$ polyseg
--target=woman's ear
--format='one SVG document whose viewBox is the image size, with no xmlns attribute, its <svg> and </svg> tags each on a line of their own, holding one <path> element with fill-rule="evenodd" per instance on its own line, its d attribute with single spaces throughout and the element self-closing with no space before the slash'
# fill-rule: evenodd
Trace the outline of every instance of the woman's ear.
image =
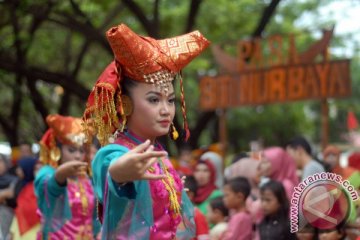
<svg viewBox="0 0 360 240">
<path fill-rule="evenodd" d="M 122 106 L 124 113 L 125 116 L 130 116 L 133 111 L 133 104 L 131 98 L 127 95 L 121 95 Z"/>
<path fill-rule="evenodd" d="M 240 197 L 242 201 L 245 202 L 246 200 L 246 199 L 243 193 L 241 192 L 237 192 L 236 195 L 239 199 Z"/>
</svg>

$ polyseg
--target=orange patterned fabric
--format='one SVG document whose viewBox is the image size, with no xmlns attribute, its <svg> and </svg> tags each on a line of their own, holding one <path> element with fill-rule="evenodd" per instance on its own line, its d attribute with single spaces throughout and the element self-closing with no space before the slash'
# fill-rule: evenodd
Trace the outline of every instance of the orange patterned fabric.
<svg viewBox="0 0 360 240">
<path fill-rule="evenodd" d="M 209 41 L 204 38 L 198 30 L 184 35 L 162 40 L 156 40 L 152 38 L 139 36 L 130 29 L 124 24 L 119 25 L 119 26 L 111 28 L 106 35 L 115 56 L 115 59 L 120 63 L 123 74 L 138 81 L 147 81 L 147 76 L 160 71 L 166 71 L 173 75 L 177 73 L 187 65 L 194 58 L 198 55 L 209 45 Z"/>
<path fill-rule="evenodd" d="M 97 81 L 89 97 L 84 115 L 85 129 L 87 136 L 92 135 L 87 133 L 89 127 L 96 131 L 98 139 L 102 145 L 107 144 L 110 136 L 119 128 L 120 122 L 123 112 L 121 97 L 121 80 L 126 76 L 137 81 L 159 85 L 160 87 L 165 83 L 171 82 L 180 71 L 206 48 L 211 43 L 198 31 L 194 31 L 190 33 L 176 37 L 159 40 L 138 35 L 124 24 L 121 24 L 107 31 L 106 35 L 115 57 L 115 61 L 109 64 Z M 181 96 L 184 125 L 187 139 L 189 135 L 186 121 L 184 93 L 182 91 Z"/>
<path fill-rule="evenodd" d="M 56 140 L 62 144 L 74 144 L 80 146 L 85 142 L 85 136 L 83 132 L 82 121 L 80 118 L 76 118 L 69 116 L 63 116 L 56 114 L 52 115 L 48 115 L 46 119 L 49 129 L 45 133 L 42 138 L 40 142 L 40 160 L 43 164 L 47 164 L 57 168 L 57 161 L 54 157 L 57 150 Z"/>
</svg>

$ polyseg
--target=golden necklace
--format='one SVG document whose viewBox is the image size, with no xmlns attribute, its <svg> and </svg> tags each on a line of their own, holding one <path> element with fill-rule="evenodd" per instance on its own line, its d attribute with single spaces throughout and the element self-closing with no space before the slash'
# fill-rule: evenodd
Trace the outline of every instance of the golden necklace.
<svg viewBox="0 0 360 240">
<path fill-rule="evenodd" d="M 77 180 L 70 180 L 74 182 L 75 182 L 78 187 L 78 188 L 80 190 L 75 192 L 75 196 L 76 198 L 80 198 L 81 203 L 82 207 L 82 211 L 83 215 L 87 215 L 88 213 L 88 204 L 89 206 L 88 200 L 86 194 L 85 188 L 80 179 L 82 177 L 78 177 Z"/>
<path fill-rule="evenodd" d="M 173 218 L 176 218 L 180 213 L 181 209 L 176 192 L 174 179 L 169 172 L 167 167 L 164 163 L 161 158 L 158 158 L 158 161 L 163 174 L 165 174 L 166 178 L 162 179 L 161 180 L 165 187 L 169 195 L 170 209 L 173 214 Z M 149 172 L 155 172 L 154 166 L 149 169 Z"/>
</svg>

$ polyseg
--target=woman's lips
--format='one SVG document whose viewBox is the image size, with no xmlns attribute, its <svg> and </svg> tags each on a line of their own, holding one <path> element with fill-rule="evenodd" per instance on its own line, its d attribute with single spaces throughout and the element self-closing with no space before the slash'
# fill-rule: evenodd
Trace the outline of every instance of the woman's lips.
<svg viewBox="0 0 360 240">
<path fill-rule="evenodd" d="M 162 121 L 159 121 L 160 125 L 164 127 L 166 127 L 170 125 L 170 121 L 166 120 Z"/>
</svg>

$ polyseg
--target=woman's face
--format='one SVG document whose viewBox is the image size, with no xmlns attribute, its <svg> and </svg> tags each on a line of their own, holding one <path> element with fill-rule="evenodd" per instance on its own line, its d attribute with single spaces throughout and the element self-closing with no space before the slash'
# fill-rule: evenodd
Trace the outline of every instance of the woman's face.
<svg viewBox="0 0 360 240">
<path fill-rule="evenodd" d="M 342 238 L 342 234 L 337 231 L 339 230 L 333 229 L 335 230 L 323 231 L 325 232 L 320 232 L 318 236 L 319 236 L 319 240 L 338 240 Z"/>
<path fill-rule="evenodd" d="M 277 199 L 273 192 L 267 189 L 261 193 L 261 206 L 264 213 L 267 216 L 275 214 L 279 209 L 280 208 L 280 204 Z"/>
<path fill-rule="evenodd" d="M 153 139 L 160 136 L 166 135 L 169 131 L 170 124 L 172 123 L 175 113 L 175 95 L 173 86 L 169 83 L 169 89 L 166 93 L 157 86 L 153 84 L 139 83 L 137 85 L 130 89 L 130 96 L 132 101 L 133 109 L 131 114 L 128 118 L 127 127 L 136 134 L 145 139 Z"/>
<path fill-rule="evenodd" d="M 210 181 L 211 173 L 209 168 L 206 164 L 202 163 L 200 163 L 196 165 L 194 173 L 194 177 L 196 180 L 199 187 L 201 187 L 207 185 Z"/>
<path fill-rule="evenodd" d="M 258 176 L 259 176 L 262 177 L 260 176 L 269 177 L 271 174 L 271 162 L 267 159 L 265 158 L 261 160 L 260 163 L 258 167 Z"/>
<path fill-rule="evenodd" d="M 19 179 L 24 179 L 25 178 L 25 174 L 21 167 L 18 166 L 15 171 L 16 174 Z"/>
<path fill-rule="evenodd" d="M 62 145 L 61 148 L 61 163 L 63 163 L 71 161 L 84 161 L 85 159 L 85 151 L 83 147 L 84 146 L 70 145 Z"/>
</svg>

